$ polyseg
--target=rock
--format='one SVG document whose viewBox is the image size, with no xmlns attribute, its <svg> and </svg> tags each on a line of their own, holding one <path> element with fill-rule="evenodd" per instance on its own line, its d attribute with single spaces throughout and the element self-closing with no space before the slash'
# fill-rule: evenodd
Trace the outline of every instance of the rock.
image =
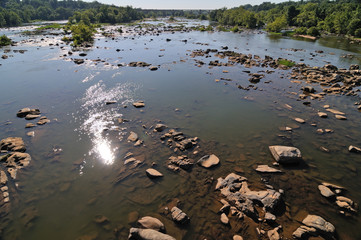
<svg viewBox="0 0 361 240">
<path fill-rule="evenodd" d="M 322 118 L 327 118 L 328 117 L 327 113 L 322 112 L 318 112 L 318 116 Z"/>
<path fill-rule="evenodd" d="M 273 156 L 277 162 L 282 163 L 298 163 L 301 159 L 302 158 L 300 150 L 294 147 L 284 146 L 269 146 L 269 148 Z"/>
<path fill-rule="evenodd" d="M 35 124 L 31 123 L 27 123 L 25 127 L 26 128 L 31 128 L 37 126 Z"/>
<path fill-rule="evenodd" d="M 305 123 L 305 120 L 300 118 L 295 118 L 294 120 L 297 122 L 302 124 Z"/>
<path fill-rule="evenodd" d="M 155 127 L 155 129 L 157 132 L 161 132 L 167 128 L 167 126 L 163 124 L 157 124 Z"/>
<path fill-rule="evenodd" d="M 313 228 L 314 227 L 300 226 L 292 235 L 294 238 L 299 239 L 307 239 L 307 236 L 311 235 L 312 236 L 317 236 L 317 229 Z"/>
<path fill-rule="evenodd" d="M 328 111 L 334 114 L 339 115 L 344 115 L 346 114 L 342 112 L 334 109 L 329 108 L 325 110 Z"/>
<path fill-rule="evenodd" d="M 83 64 L 85 62 L 84 59 L 73 59 L 73 62 L 79 65 L 79 64 Z"/>
<path fill-rule="evenodd" d="M 39 125 L 43 125 L 50 122 L 50 121 L 46 116 L 42 116 L 44 117 L 41 117 L 39 121 L 36 123 Z"/>
<path fill-rule="evenodd" d="M 8 180 L 6 173 L 4 171 L 0 171 L 0 184 L 2 185 L 6 185 Z"/>
<path fill-rule="evenodd" d="M 20 152 L 14 152 L 6 158 L 2 160 L 5 160 L 7 168 L 8 167 L 15 167 L 16 169 L 20 169 L 24 167 L 28 166 L 31 160 L 31 156 L 29 154 Z"/>
<path fill-rule="evenodd" d="M 174 165 L 175 165 L 185 170 L 187 170 L 191 168 L 194 164 L 193 160 L 189 159 L 187 156 L 181 156 L 177 157 L 171 156 L 169 159 L 171 164 Z"/>
<path fill-rule="evenodd" d="M 0 141 L 0 150 L 12 151 L 17 152 L 25 152 L 26 150 L 25 145 L 22 139 L 23 138 L 17 137 L 11 137 L 4 139 Z"/>
<path fill-rule="evenodd" d="M 355 147 L 357 146 L 350 145 L 348 149 L 350 153 L 351 152 L 356 153 L 361 153 L 361 148 Z"/>
<path fill-rule="evenodd" d="M 257 172 L 268 173 L 281 173 L 282 171 L 268 166 L 266 165 L 260 165 L 255 169 Z"/>
<path fill-rule="evenodd" d="M 145 105 L 144 101 L 137 101 L 139 102 L 134 102 L 133 105 L 134 107 L 139 108 L 145 107 Z"/>
<path fill-rule="evenodd" d="M 267 232 L 267 237 L 268 235 L 269 240 L 279 240 L 281 239 L 278 232 L 278 228 L 274 228 L 276 229 L 270 230 Z"/>
<path fill-rule="evenodd" d="M 31 132 L 27 132 L 26 135 L 30 137 L 34 137 L 35 136 L 35 132 L 33 131 L 29 131 Z"/>
<path fill-rule="evenodd" d="M 342 115 L 335 115 L 336 119 L 343 120 L 347 120 L 347 117 L 346 117 Z"/>
<path fill-rule="evenodd" d="M 107 100 L 106 105 L 109 105 L 117 103 L 117 101 L 113 100 L 109 101 L 108 102 Z"/>
<path fill-rule="evenodd" d="M 139 213 L 136 211 L 132 211 L 134 212 L 130 212 L 128 215 L 128 223 L 131 224 L 135 223 L 139 218 Z"/>
<path fill-rule="evenodd" d="M 267 222 L 272 222 L 276 221 L 276 216 L 274 214 L 267 212 L 266 211 L 265 217 L 264 217 Z"/>
<path fill-rule="evenodd" d="M 145 229 L 135 228 L 131 228 L 130 231 L 128 238 L 130 240 L 176 240 L 175 238 L 171 236 L 157 231 L 152 229 Z"/>
<path fill-rule="evenodd" d="M 176 223 L 184 225 L 189 223 L 190 220 L 188 216 L 180 209 L 176 207 L 173 207 L 171 210 L 172 217 L 173 221 L 177 222 Z"/>
<path fill-rule="evenodd" d="M 220 218 L 221 222 L 225 225 L 228 225 L 229 224 L 229 220 L 226 214 L 224 213 L 222 213 Z"/>
<path fill-rule="evenodd" d="M 158 219 L 153 217 L 147 216 L 145 216 L 138 220 L 138 224 L 143 228 L 156 230 L 157 231 L 164 232 L 165 230 L 164 224 Z"/>
<path fill-rule="evenodd" d="M 109 223 L 109 219 L 106 217 L 102 215 L 98 215 L 94 218 L 94 222 L 98 224 L 105 224 Z"/>
<path fill-rule="evenodd" d="M 158 67 L 156 66 L 152 66 L 148 68 L 150 69 L 148 70 L 154 71 L 158 70 Z"/>
<path fill-rule="evenodd" d="M 40 114 L 40 110 L 38 109 L 22 108 L 24 109 L 19 110 L 17 113 L 17 117 L 23 118 L 30 114 L 31 115 L 38 115 Z"/>
<path fill-rule="evenodd" d="M 138 139 L 138 135 L 134 132 L 130 132 L 130 134 L 127 139 L 129 140 L 127 141 L 136 142 Z"/>
<path fill-rule="evenodd" d="M 324 233 L 333 234 L 335 231 L 335 227 L 330 223 L 321 217 L 316 215 L 309 215 L 301 222 L 305 225 L 309 227 L 312 227 Z"/>
<path fill-rule="evenodd" d="M 233 238 L 233 240 L 243 240 L 243 238 L 242 237 L 238 235 L 234 235 Z"/>
<path fill-rule="evenodd" d="M 146 173 L 149 178 L 154 178 L 163 177 L 163 174 L 156 170 L 151 168 L 150 168 L 146 170 Z"/>
<path fill-rule="evenodd" d="M 216 155 L 212 154 L 213 155 L 206 155 L 202 157 L 202 158 L 197 161 L 198 164 L 205 168 L 210 168 L 219 164 L 220 160 L 219 159 Z"/>
<path fill-rule="evenodd" d="M 322 186 L 323 185 L 331 189 L 341 190 L 345 190 L 345 188 L 341 186 L 326 182 L 322 182 Z"/>
<path fill-rule="evenodd" d="M 32 120 L 37 118 L 41 116 L 39 115 L 29 114 L 25 116 L 25 119 L 28 120 Z"/>
<path fill-rule="evenodd" d="M 327 197 L 325 198 L 330 198 L 335 196 L 335 193 L 333 192 L 327 187 L 323 185 L 319 185 L 318 188 L 322 196 Z"/>
<path fill-rule="evenodd" d="M 7 170 L 10 175 L 11 178 L 15 180 L 16 179 L 17 169 L 13 168 L 8 168 Z"/>
</svg>

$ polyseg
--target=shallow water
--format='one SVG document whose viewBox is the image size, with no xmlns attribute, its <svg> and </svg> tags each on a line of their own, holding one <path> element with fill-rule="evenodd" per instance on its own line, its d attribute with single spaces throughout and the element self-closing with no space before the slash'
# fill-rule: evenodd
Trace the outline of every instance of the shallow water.
<svg viewBox="0 0 361 240">
<path fill-rule="evenodd" d="M 260 33 L 190 32 L 165 33 L 159 35 L 131 36 L 111 38 L 97 37 L 94 47 L 86 51 L 87 57 L 78 57 L 78 52 L 64 58 L 71 47 L 61 44 L 57 46 L 48 44 L 58 42 L 59 36 L 35 36 L 38 42 L 25 42 L 13 47 L 0 49 L 0 55 L 7 54 L 10 58 L 1 60 L 0 139 L 12 136 L 22 137 L 32 158 L 30 166 L 20 171 L 16 182 L 19 186 L 11 192 L 12 210 L 2 234 L 3 239 L 75 239 L 85 235 L 93 239 L 117 239 L 112 229 L 119 228 L 118 239 L 126 239 L 130 227 L 135 226 L 128 214 L 142 216 L 149 215 L 157 217 L 165 223 L 168 233 L 179 239 L 229 239 L 237 231 L 247 239 L 255 239 L 255 225 L 221 226 L 217 212 L 221 205 L 216 201 L 222 197 L 214 189 L 215 184 L 204 183 L 213 178 L 224 177 L 236 167 L 242 168 L 252 187 L 262 188 L 261 176 L 276 188 L 284 189 L 287 214 L 277 218 L 283 226 L 283 233 L 286 238 L 301 224 L 296 221 L 307 213 L 320 215 L 335 225 L 340 239 L 360 239 L 360 232 L 353 227 L 361 224 L 359 215 L 347 218 L 339 214 L 337 207 L 320 196 L 317 185 L 324 180 L 344 186 L 348 190 L 346 196 L 361 203 L 360 182 L 361 156 L 347 152 L 348 145 L 361 146 L 360 116 L 354 105 L 360 97 L 327 96 L 322 100 L 312 100 L 311 106 L 305 106 L 291 92 L 301 93 L 301 84 L 291 83 L 287 76 L 290 70 L 278 70 L 262 79 L 257 90 L 244 91 L 237 88 L 236 83 L 247 87 L 249 75 L 242 70 L 249 70 L 253 73 L 267 69 L 255 67 L 248 69 L 241 65 L 208 68 L 207 63 L 213 59 L 201 57 L 193 58 L 189 56 L 192 50 L 212 48 L 220 50 L 222 46 L 228 46 L 230 50 L 247 54 L 287 58 L 298 62 L 302 59 L 311 66 L 322 66 L 329 62 L 341 68 L 348 68 L 350 64 L 360 64 L 360 47 L 335 38 L 313 41 L 271 37 Z M 175 128 L 190 137 L 199 137 L 200 153 L 215 153 L 221 160 L 221 166 L 207 171 L 195 165 L 190 172 L 173 173 L 166 169 L 166 160 L 175 153 L 159 140 L 160 135 L 151 129 L 159 120 L 171 128 Z M 307 165 L 294 168 L 280 168 L 286 173 L 282 175 L 259 175 L 254 170 L 257 164 L 272 164 L 273 160 L 267 146 L 277 144 L 294 145 L 300 149 Z M 191 218 L 191 224 L 184 229 L 174 225 L 169 216 L 161 215 L 162 209 L 174 198 L 180 199 L 182 208 Z M 23 107 L 36 107 L 53 122 L 30 130 L 23 128 L 28 121 L 16 117 L 16 112 Z M 317 116 L 317 110 L 322 110 L 325 104 L 346 113 L 349 120 L 341 121 L 333 118 L 321 119 Z M 153 72 L 147 68 L 117 67 L 117 64 L 126 64 L 133 61 L 143 61 L 161 67 Z M 135 168 L 125 167 L 122 160 L 128 151 L 144 162 Z M 165 175 L 161 180 L 149 180 L 144 171 L 153 165 Z M 130 131 L 135 131 L 145 143 L 137 148 L 126 140 Z M 16 30 L 0 30 L 19 41 L 30 37 L 19 36 Z M 93 221 L 98 214 L 109 218 L 109 224 L 99 225 Z M 142 99 L 146 105 L 143 109 L 135 109 L 131 103 Z M 320 135 L 315 131 L 319 128 L 332 128 L 334 133 Z M 84 64 L 78 65 L 71 61 L 70 57 L 87 59 Z M 293 126 L 292 132 L 281 132 L 278 127 Z M 295 123 L 294 116 L 307 120 L 303 125 Z M 37 217 L 27 223 L 25 212 Z M 203 61 L 207 64 L 199 68 L 194 59 Z M 35 138 L 26 137 L 27 131 L 35 131 Z M 330 153 L 319 151 L 320 145 L 330 149 Z M 222 77 L 233 79 L 229 82 L 214 80 Z M 118 125 L 117 118 L 131 120 Z M 323 54 L 312 57 L 316 50 L 323 50 Z M 23 55 L 12 50 L 27 49 Z M 109 100 L 116 100 L 117 104 L 105 105 Z M 354 58 L 341 58 L 347 54 L 354 54 Z M 92 62 L 98 58 L 106 62 Z M 11 49 L 10 53 L 2 53 L 6 49 Z M 195 161 L 203 155 L 195 155 Z M 318 123 L 316 128 L 309 123 Z M 295 52 L 291 48 L 304 50 Z M 279 138 L 280 133 L 287 138 Z"/>
</svg>

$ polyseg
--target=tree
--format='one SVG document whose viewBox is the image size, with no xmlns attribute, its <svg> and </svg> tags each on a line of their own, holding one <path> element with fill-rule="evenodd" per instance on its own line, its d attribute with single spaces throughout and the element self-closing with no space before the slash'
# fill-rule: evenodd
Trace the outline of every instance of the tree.
<svg viewBox="0 0 361 240">
<path fill-rule="evenodd" d="M 274 22 L 268 24 L 266 28 L 268 30 L 266 31 L 273 32 L 279 32 L 287 26 L 287 21 L 285 17 L 283 16 L 284 17 L 280 17 L 276 18 Z"/>
</svg>

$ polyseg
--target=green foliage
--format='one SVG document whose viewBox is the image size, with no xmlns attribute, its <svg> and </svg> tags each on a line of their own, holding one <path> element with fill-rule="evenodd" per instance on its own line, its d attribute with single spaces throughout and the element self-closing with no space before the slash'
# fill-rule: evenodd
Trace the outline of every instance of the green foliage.
<svg viewBox="0 0 361 240">
<path fill-rule="evenodd" d="M 314 37 L 320 36 L 320 33 L 316 27 L 312 27 L 307 30 L 307 35 L 316 36 Z"/>
<path fill-rule="evenodd" d="M 288 67 L 292 67 L 296 64 L 295 63 L 289 60 L 285 59 L 280 59 L 277 61 L 279 65 L 283 65 Z"/>
<path fill-rule="evenodd" d="M 355 32 L 355 37 L 360 38 L 361 38 L 361 28 L 358 28 Z"/>
<path fill-rule="evenodd" d="M 78 24 L 69 26 L 72 33 L 73 46 L 80 46 L 84 44 L 85 43 L 92 43 L 93 41 L 93 36 L 96 31 L 94 27 L 91 25 L 86 25 L 85 23 L 81 22 Z"/>
<path fill-rule="evenodd" d="M 216 10 L 211 12 L 209 16 L 211 20 L 216 21 L 223 25 L 240 26 L 253 29 L 262 25 L 262 23 L 258 17 L 255 13 L 244 9 L 243 7 L 238 7 L 240 8 L 228 9 L 230 10 L 222 9 Z"/>
<path fill-rule="evenodd" d="M 7 35 L 4 35 L 0 36 L 0 46 L 6 46 L 11 44 L 11 39 L 6 36 Z"/>
<path fill-rule="evenodd" d="M 277 17 L 274 21 L 268 24 L 267 25 L 266 29 L 268 30 L 266 31 L 273 32 L 279 32 L 286 27 L 287 27 L 287 21 L 285 17 Z"/>
<path fill-rule="evenodd" d="M 41 30 L 54 29 L 59 29 L 63 28 L 63 25 L 59 24 L 50 24 L 52 25 L 47 25 L 37 28 L 37 30 Z"/>
<path fill-rule="evenodd" d="M 239 30 L 238 26 L 233 26 L 235 27 L 231 28 L 231 31 L 235 33 L 238 32 L 239 32 Z"/>
<path fill-rule="evenodd" d="M 300 35 L 304 35 L 307 34 L 307 28 L 305 27 L 300 27 L 296 29 L 295 28 L 295 33 Z"/>
</svg>

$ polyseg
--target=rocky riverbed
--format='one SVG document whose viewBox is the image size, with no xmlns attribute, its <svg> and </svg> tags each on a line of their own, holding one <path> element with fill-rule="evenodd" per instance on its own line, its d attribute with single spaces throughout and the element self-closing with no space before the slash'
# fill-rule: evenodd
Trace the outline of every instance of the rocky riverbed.
<svg viewBox="0 0 361 240">
<path fill-rule="evenodd" d="M 62 239 L 302 239 L 358 239 L 360 233 L 351 227 L 359 224 L 358 203 L 361 199 L 358 192 L 361 146 L 359 128 L 361 71 L 357 61 L 337 63 L 327 52 L 332 50 L 300 42 L 288 45 L 305 44 L 305 49 L 293 48 L 264 40 L 265 46 L 256 45 L 265 37 L 263 32 L 245 32 L 240 34 L 197 32 L 196 27 L 186 24 L 122 26 L 124 34 L 119 34 L 113 26 L 107 27 L 92 46 L 82 49 L 74 49 L 62 42 L 59 35 L 19 36 L 18 45 L 2 50 L 1 67 L 8 82 L 8 93 L 4 92 L 1 123 L 1 157 L 0 236 L 6 239 L 24 239 L 47 238 L 55 233 Z M 44 60 L 34 65 L 34 56 Z M 23 63 L 24 70 L 14 71 Z M 341 51 L 339 55 L 340 60 L 346 54 Z"/>
</svg>

